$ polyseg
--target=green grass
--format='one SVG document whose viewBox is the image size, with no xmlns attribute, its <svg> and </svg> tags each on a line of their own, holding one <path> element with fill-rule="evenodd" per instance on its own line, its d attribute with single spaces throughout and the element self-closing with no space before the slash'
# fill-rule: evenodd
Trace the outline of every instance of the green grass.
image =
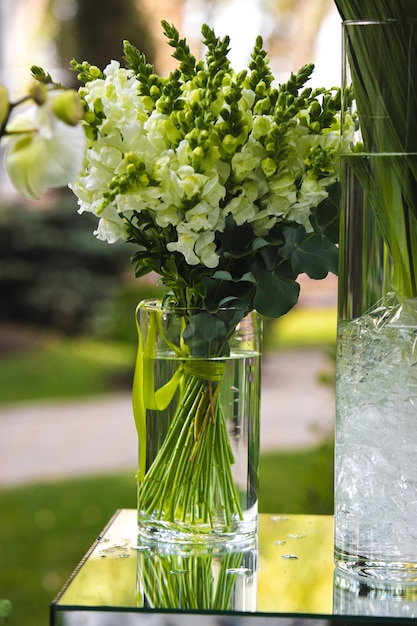
<svg viewBox="0 0 417 626">
<path fill-rule="evenodd" d="M 336 335 L 337 313 L 335 308 L 315 309 L 310 308 L 306 309 L 297 307 L 289 313 L 272 324 L 270 342 L 274 347 L 291 347 L 291 348 L 312 346 L 329 345 L 334 345 L 336 340 Z"/>
<path fill-rule="evenodd" d="M 114 343 L 82 338 L 72 339 L 60 338 L 49 342 L 43 347 L 28 351 L 19 352 L 4 356 L 0 361 L 0 403 L 34 400 L 50 398 L 68 398 L 100 394 L 124 386 L 128 388 L 132 379 L 136 347 L 121 343 Z"/>
<path fill-rule="evenodd" d="M 0 490 L 1 523 L 0 528 L 0 598 L 11 600 L 13 608 L 9 626 L 47 626 L 49 604 L 116 509 L 121 508 L 136 508 L 134 468 L 132 472 L 98 477 L 85 477 L 60 482 L 38 484 L 17 488 Z M 273 454 L 262 456 L 260 466 L 260 511 L 266 513 L 333 513 L 332 479 L 332 445 L 325 444 L 313 449 Z"/>
<path fill-rule="evenodd" d="M 125 474 L 92 478 L 84 478 L 57 483 L 31 485 L 26 487 L 0 490 L 0 508 L 1 514 L 0 537 L 0 597 L 11 601 L 14 606 L 9 626 L 47 626 L 49 605 L 54 596 L 117 508 L 130 508 L 135 506 L 135 493 L 134 470 L 130 475 Z"/>
<path fill-rule="evenodd" d="M 333 441 L 329 440 L 322 443 L 316 447 L 297 450 L 288 450 L 260 455 L 260 484 L 259 507 L 261 512 L 275 513 L 282 512 L 296 514 L 333 514 Z"/>
</svg>

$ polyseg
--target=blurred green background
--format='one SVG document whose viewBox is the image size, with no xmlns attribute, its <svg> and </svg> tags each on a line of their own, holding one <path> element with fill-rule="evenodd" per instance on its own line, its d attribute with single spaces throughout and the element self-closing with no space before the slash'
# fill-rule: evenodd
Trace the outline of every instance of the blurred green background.
<svg viewBox="0 0 417 626">
<path fill-rule="evenodd" d="M 97 220 L 89 215 L 78 216 L 75 199 L 69 191 L 50 193 L 40 202 L 24 202 L 16 197 L 0 177 L 0 404 L 60 398 L 71 399 L 130 389 L 136 348 L 134 312 L 138 300 L 162 293 L 153 277 L 135 281 L 129 259 L 131 253 L 128 244 L 107 245 L 92 236 Z M 134 467 L 131 472 L 47 482 L 0 489 L 0 622 L 16 626 L 47 626 L 49 604 L 115 510 L 136 506 Z M 15 67 L 34 52 L 26 66 L 46 60 L 58 68 L 67 68 L 72 57 L 104 65 L 112 58 L 120 58 L 123 38 L 142 48 L 160 71 L 169 67 L 169 52 L 162 54 L 159 22 L 162 17 L 179 24 L 191 2 L 179 1 L 120 0 L 116 3 L 103 0 L 49 0 L 45 2 L 0 0 L 8 19 L 0 24 L 0 83 L 6 77 L 20 79 Z M 333 443 L 331 438 L 312 448 L 262 454 L 260 470 L 260 512 L 333 513 Z M 283 58 L 294 69 L 311 60 L 318 31 L 329 10 L 332 0 L 278 0 L 268 3 L 268 19 L 276 18 L 276 24 L 265 44 L 275 53 L 275 68 Z M 299 307 L 277 323 L 266 319 L 265 350 L 297 349 L 312 345 L 329 353 L 330 362 L 334 352 L 335 308 L 318 309 Z M 204 2 L 206 19 L 223 0 Z M 19 13 L 23 6 L 27 10 L 26 27 Z M 322 384 L 333 384 L 332 375 L 325 374 Z M 11 601 L 12 612 L 8 615 L 8 605 L 1 600 Z"/>
</svg>

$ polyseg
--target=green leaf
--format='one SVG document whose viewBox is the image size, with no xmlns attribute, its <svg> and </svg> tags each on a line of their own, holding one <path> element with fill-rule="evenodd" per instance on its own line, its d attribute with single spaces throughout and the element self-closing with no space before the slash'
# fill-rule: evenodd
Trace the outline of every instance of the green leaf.
<svg viewBox="0 0 417 626">
<path fill-rule="evenodd" d="M 338 243 L 339 239 L 339 212 L 341 197 L 341 188 L 340 183 L 336 183 L 328 188 L 328 197 L 321 202 L 310 219 L 315 232 L 317 233 L 321 232 L 327 236 L 334 244 Z"/>
<path fill-rule="evenodd" d="M 261 314 L 267 317 L 277 318 L 285 314 L 297 303 L 299 295 L 300 288 L 297 282 L 288 278 L 279 275 L 272 271 L 258 267 L 256 273 L 257 283 L 257 287 L 254 299 L 254 308 Z"/>
<path fill-rule="evenodd" d="M 222 280 L 231 281 L 234 279 L 229 271 L 222 270 L 218 270 L 213 274 L 213 278 L 218 280 Z"/>
<path fill-rule="evenodd" d="M 218 347 L 225 341 L 227 333 L 225 323 L 217 317 L 217 315 L 203 311 L 188 318 L 189 323 L 183 333 L 183 338 L 185 342 L 190 348 L 191 355 L 207 358 L 211 355 L 215 355 Z"/>
<path fill-rule="evenodd" d="M 238 226 L 232 217 L 228 216 L 226 219 L 226 225 L 224 231 L 218 235 L 218 237 L 220 244 L 219 254 L 224 256 L 226 258 L 241 258 L 253 253 L 252 244 L 254 237 L 252 226 L 248 223 Z"/>
<path fill-rule="evenodd" d="M 232 282 L 247 282 L 256 283 L 256 279 L 251 272 L 246 272 L 241 276 L 237 277 L 232 275 L 229 271 L 221 270 L 217 270 L 213 275 L 212 279 L 222 280 Z"/>
<path fill-rule="evenodd" d="M 256 251 L 257 250 L 259 249 L 267 246 L 270 245 L 268 241 L 265 239 L 261 237 L 256 237 L 253 242 L 252 245 L 252 250 Z"/>
<path fill-rule="evenodd" d="M 338 247 L 323 235 L 312 233 L 306 233 L 304 227 L 300 226 L 296 228 L 288 227 L 283 229 L 285 241 L 285 245 L 280 249 L 280 254 L 285 258 L 290 260 L 293 271 L 297 274 L 306 273 L 310 278 L 317 279 L 321 279 L 325 277 L 329 271 L 337 275 L 338 267 Z"/>
</svg>

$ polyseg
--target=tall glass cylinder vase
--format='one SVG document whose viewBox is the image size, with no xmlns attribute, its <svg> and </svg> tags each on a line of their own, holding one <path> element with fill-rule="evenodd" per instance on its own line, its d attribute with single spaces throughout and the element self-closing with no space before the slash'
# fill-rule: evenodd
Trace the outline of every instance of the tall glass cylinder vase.
<svg viewBox="0 0 417 626">
<path fill-rule="evenodd" d="M 257 528 L 261 321 L 256 313 L 227 308 L 214 312 L 202 310 L 186 310 L 164 305 L 157 301 L 144 301 L 137 307 L 139 344 L 133 391 L 133 405 L 139 440 L 138 499 L 138 524 L 141 541 L 178 544 L 232 544 L 252 540 Z"/>
<path fill-rule="evenodd" d="M 347 22 L 343 24 L 345 53 L 343 79 L 346 97 L 353 88 L 355 110 L 346 115 L 343 131 L 346 136 L 352 133 L 352 119 L 356 119 L 357 129 L 353 144 L 343 141 L 343 206 L 341 224 L 337 358 L 335 473 L 335 561 L 339 567 L 357 574 L 388 580 L 417 580 L 417 21 L 390 20 L 383 22 Z"/>
</svg>

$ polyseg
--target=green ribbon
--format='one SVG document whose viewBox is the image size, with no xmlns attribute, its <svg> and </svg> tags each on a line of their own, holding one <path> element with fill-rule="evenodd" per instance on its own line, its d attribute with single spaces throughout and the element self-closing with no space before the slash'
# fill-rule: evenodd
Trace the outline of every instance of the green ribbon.
<svg viewBox="0 0 417 626">
<path fill-rule="evenodd" d="M 185 357 L 175 373 L 165 385 L 155 391 L 154 374 L 154 360 L 156 356 L 156 349 L 159 311 L 149 312 L 149 325 L 147 335 L 144 343 L 138 319 L 140 319 L 136 310 L 136 323 L 138 338 L 138 345 L 132 391 L 132 404 L 135 423 L 139 441 L 139 468 L 137 474 L 137 482 L 142 482 L 146 472 L 146 410 L 153 410 L 162 411 L 170 404 L 179 386 L 183 384 L 185 375 L 192 375 L 204 381 L 221 382 L 227 363 L 223 360 L 209 360 L 189 358 Z"/>
<path fill-rule="evenodd" d="M 132 401 L 134 417 L 139 440 L 139 469 L 137 475 L 138 481 L 142 481 L 146 471 L 146 409 L 162 411 L 169 405 L 182 378 L 182 371 L 180 367 L 170 380 L 158 390 L 154 391 L 154 364 L 153 360 L 156 356 L 157 322 L 156 316 L 159 312 L 151 312 L 148 333 L 144 344 L 137 313 L 136 322 L 138 337 L 138 346 L 132 392 Z"/>
</svg>

